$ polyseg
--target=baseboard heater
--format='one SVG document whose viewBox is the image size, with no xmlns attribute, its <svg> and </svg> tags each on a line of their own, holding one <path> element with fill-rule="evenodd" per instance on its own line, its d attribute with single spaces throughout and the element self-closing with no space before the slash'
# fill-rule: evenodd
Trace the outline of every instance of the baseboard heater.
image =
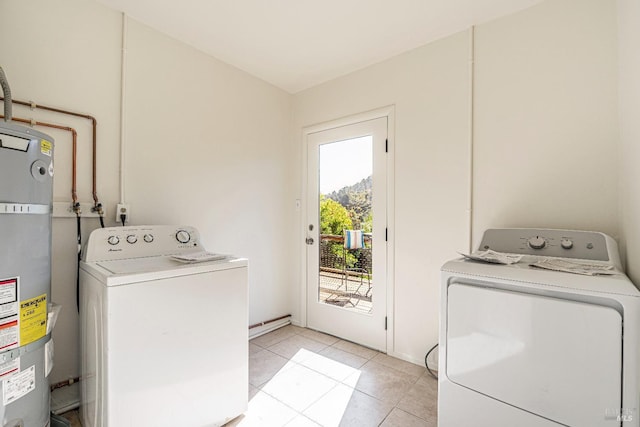
<svg viewBox="0 0 640 427">
<path fill-rule="evenodd" d="M 249 326 L 249 337 L 250 339 L 267 333 L 279 328 L 287 325 L 291 323 L 291 315 L 287 314 L 282 316 L 261 322 L 253 324 Z"/>
</svg>

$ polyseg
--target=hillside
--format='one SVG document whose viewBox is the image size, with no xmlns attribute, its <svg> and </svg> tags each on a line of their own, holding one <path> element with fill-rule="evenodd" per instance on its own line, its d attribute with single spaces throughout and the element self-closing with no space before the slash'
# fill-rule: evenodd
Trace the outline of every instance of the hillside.
<svg viewBox="0 0 640 427">
<path fill-rule="evenodd" d="M 367 229 L 371 221 L 370 217 L 371 213 L 372 181 L 372 176 L 370 176 L 350 186 L 346 186 L 337 191 L 334 191 L 324 196 L 339 203 L 346 208 L 353 223 L 354 229 Z"/>
</svg>

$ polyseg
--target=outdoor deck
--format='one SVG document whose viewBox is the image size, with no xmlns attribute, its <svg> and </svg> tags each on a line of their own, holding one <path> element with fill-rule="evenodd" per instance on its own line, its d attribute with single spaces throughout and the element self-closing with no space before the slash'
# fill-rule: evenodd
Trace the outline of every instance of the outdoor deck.
<svg viewBox="0 0 640 427">
<path fill-rule="evenodd" d="M 351 251 L 354 260 L 352 265 L 345 269 L 345 255 L 339 256 L 342 250 L 343 236 L 321 235 L 319 283 L 319 300 L 327 303 L 365 314 L 370 313 L 373 307 L 372 297 L 374 293 L 371 256 L 371 235 L 365 237 L 368 248 Z"/>
</svg>

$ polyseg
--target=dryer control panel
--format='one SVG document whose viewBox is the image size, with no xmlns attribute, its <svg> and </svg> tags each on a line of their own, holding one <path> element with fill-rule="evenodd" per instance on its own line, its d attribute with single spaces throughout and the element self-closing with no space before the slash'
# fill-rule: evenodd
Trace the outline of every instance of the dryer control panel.
<svg viewBox="0 0 640 427">
<path fill-rule="evenodd" d="M 123 227 L 111 227 L 99 229 L 92 232 L 87 242 L 83 255 L 83 260 L 87 262 L 138 258 L 156 256 L 185 254 L 203 251 L 198 230 L 190 226 L 127 226 Z"/>
<path fill-rule="evenodd" d="M 489 249 L 499 252 L 517 254 L 579 259 L 608 262 L 617 260 L 617 246 L 611 237 L 599 232 L 568 230 L 514 228 L 512 229 L 489 229 L 485 231 L 483 238 L 478 249 L 482 251 Z"/>
</svg>

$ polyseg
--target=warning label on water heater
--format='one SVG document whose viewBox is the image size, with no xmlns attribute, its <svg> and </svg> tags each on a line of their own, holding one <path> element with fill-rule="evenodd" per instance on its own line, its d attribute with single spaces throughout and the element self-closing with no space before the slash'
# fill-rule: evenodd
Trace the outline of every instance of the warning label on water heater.
<svg viewBox="0 0 640 427">
<path fill-rule="evenodd" d="M 18 308 L 19 310 L 18 299 L 19 277 L 0 280 L 0 351 L 3 351 L 19 347 L 19 327 Z"/>
<path fill-rule="evenodd" d="M 47 307 L 47 297 L 45 293 L 41 295 L 27 300 L 21 301 L 20 306 L 20 344 L 23 346 L 35 341 L 46 335 Z"/>
<path fill-rule="evenodd" d="M 53 145 L 52 143 L 48 141 L 43 139 L 42 141 L 41 139 L 41 153 L 45 155 L 50 156 L 52 155 L 52 151 Z"/>
<path fill-rule="evenodd" d="M 3 404 L 6 406 L 20 398 L 35 389 L 35 365 L 33 365 L 21 372 L 16 374 L 10 378 L 2 381 L 3 395 Z"/>
<path fill-rule="evenodd" d="M 9 378 L 16 373 L 20 371 L 20 358 L 18 357 L 7 362 L 0 364 L 0 379 L 5 379 Z"/>
</svg>

